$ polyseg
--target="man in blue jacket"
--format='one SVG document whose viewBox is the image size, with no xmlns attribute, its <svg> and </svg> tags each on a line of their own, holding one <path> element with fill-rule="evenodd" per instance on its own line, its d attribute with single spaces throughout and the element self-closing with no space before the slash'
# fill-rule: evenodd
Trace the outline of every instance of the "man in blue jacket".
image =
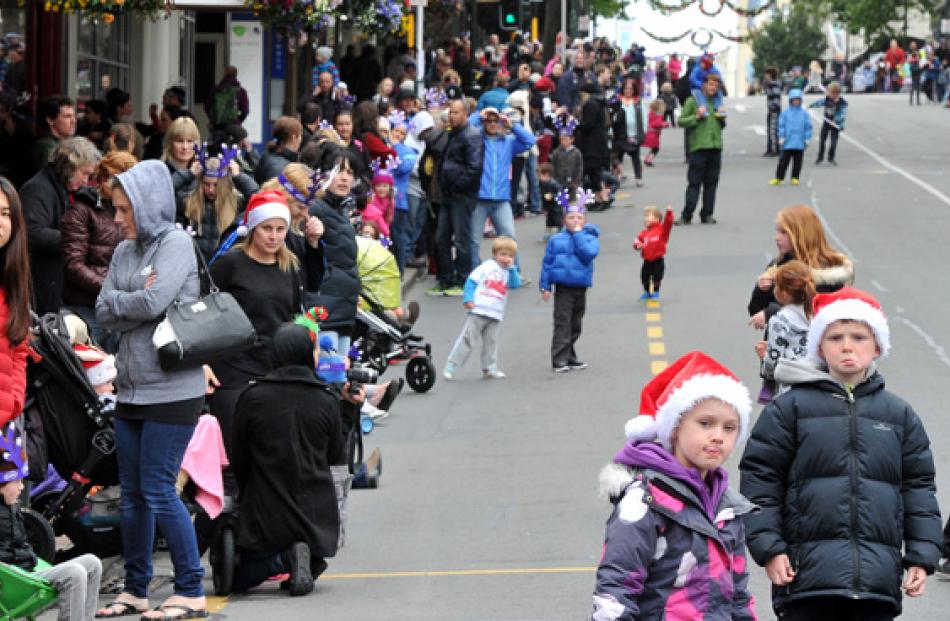
<svg viewBox="0 0 950 621">
<path fill-rule="evenodd" d="M 482 130 L 484 155 L 478 199 L 470 221 L 472 269 L 480 264 L 479 247 L 486 220 L 490 217 L 497 234 L 516 239 L 513 214 L 510 202 L 511 192 L 510 171 L 513 157 L 530 149 L 536 142 L 534 135 L 520 124 L 514 124 L 507 116 L 490 107 L 482 110 L 479 115 L 472 114 L 469 124 Z M 520 261 L 516 253 L 515 265 L 520 270 Z"/>
<path fill-rule="evenodd" d="M 439 286 L 426 292 L 431 295 L 447 295 L 461 297 L 463 293 L 462 286 L 473 268 L 471 252 L 471 219 L 477 201 L 482 168 L 483 148 L 481 132 L 468 124 L 466 107 L 464 100 L 451 100 L 448 112 L 449 136 L 438 165 L 437 178 L 443 197 L 442 205 L 438 215 L 436 242 Z M 453 245 L 455 250 L 455 256 L 453 261 Z"/>
</svg>

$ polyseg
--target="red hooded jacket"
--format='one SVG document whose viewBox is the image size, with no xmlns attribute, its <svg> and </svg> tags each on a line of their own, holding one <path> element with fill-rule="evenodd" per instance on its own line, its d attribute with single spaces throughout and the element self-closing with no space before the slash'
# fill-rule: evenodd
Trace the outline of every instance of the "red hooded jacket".
<svg viewBox="0 0 950 621">
<path fill-rule="evenodd" d="M 5 293 L 0 289 L 0 426 L 4 426 L 9 422 L 21 414 L 24 404 L 26 380 L 26 360 L 29 349 L 28 343 L 26 339 L 15 346 L 11 345 L 6 333 L 9 316 L 9 309 L 5 300 Z"/>
<path fill-rule="evenodd" d="M 666 252 L 667 246 L 674 220 L 673 214 L 671 210 L 667 210 L 664 219 L 662 223 L 658 222 L 640 232 L 637 237 L 633 245 L 634 250 L 639 250 L 642 256 L 645 261 L 653 261 L 664 257 Z"/>
</svg>

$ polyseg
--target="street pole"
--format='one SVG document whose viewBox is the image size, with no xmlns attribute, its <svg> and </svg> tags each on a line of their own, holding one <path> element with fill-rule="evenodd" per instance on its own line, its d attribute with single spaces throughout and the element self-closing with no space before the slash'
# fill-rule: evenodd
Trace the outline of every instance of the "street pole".
<svg viewBox="0 0 950 621">
<path fill-rule="evenodd" d="M 424 10 L 425 1 L 417 4 L 416 23 L 416 45 L 417 79 L 416 92 L 419 97 L 423 95 L 425 75 L 425 53 L 423 48 Z"/>
<path fill-rule="evenodd" d="M 567 44 L 567 0 L 561 0 L 560 7 L 562 40 L 566 50 Z M 562 58 L 562 62 L 566 59 Z"/>
</svg>

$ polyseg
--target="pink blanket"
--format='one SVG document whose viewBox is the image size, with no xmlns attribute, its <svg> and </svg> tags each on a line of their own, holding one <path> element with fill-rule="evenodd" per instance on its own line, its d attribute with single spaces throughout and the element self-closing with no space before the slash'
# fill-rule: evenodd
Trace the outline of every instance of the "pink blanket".
<svg viewBox="0 0 950 621">
<path fill-rule="evenodd" d="M 224 495 L 222 469 L 229 464 L 223 443 L 221 430 L 217 420 L 213 415 L 205 414 L 200 417 L 184 456 L 181 467 L 195 484 L 198 489 L 196 501 L 212 520 L 220 515 L 224 506 Z"/>
</svg>

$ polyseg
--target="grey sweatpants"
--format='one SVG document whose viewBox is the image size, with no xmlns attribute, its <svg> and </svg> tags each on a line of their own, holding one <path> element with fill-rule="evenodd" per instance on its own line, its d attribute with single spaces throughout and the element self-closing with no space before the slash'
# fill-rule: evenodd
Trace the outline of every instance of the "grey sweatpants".
<svg viewBox="0 0 950 621">
<path fill-rule="evenodd" d="M 497 337 L 500 326 L 500 320 L 495 319 L 469 312 L 461 333 L 456 341 L 448 358 L 448 362 L 458 369 L 466 363 L 480 336 L 482 342 L 481 361 L 481 367 L 483 371 L 490 371 L 497 370 Z"/>
<path fill-rule="evenodd" d="M 91 554 L 85 554 L 69 561 L 58 564 L 48 569 L 37 572 L 39 576 L 47 580 L 55 586 L 59 592 L 58 603 L 58 621 L 90 621 L 94 619 L 97 606 L 102 570 L 100 559 Z"/>
</svg>

